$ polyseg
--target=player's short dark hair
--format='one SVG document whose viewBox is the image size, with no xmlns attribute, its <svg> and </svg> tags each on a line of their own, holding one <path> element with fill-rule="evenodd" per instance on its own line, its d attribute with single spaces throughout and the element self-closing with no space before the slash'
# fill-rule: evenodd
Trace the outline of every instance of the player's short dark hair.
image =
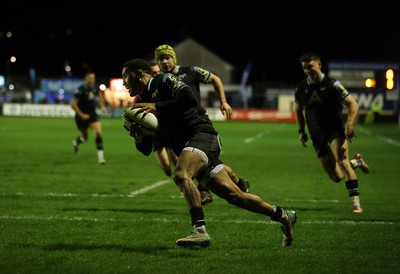
<svg viewBox="0 0 400 274">
<path fill-rule="evenodd" d="M 131 59 L 123 64 L 123 68 L 126 68 L 131 71 L 136 71 L 141 70 L 149 74 L 151 73 L 150 63 L 147 61 L 143 59 Z"/>
<path fill-rule="evenodd" d="M 300 63 L 305 62 L 309 62 L 313 60 L 317 60 L 320 61 L 321 59 L 319 54 L 315 52 L 306 52 L 308 53 L 304 53 L 299 59 L 299 60 Z"/>
</svg>

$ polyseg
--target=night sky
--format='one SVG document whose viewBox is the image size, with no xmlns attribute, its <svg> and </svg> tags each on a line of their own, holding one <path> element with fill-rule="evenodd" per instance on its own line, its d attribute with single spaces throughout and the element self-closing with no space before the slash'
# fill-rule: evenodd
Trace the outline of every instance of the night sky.
<svg viewBox="0 0 400 274">
<path fill-rule="evenodd" d="M 2 12 L 0 20 L 0 57 L 3 63 L 12 55 L 17 56 L 17 63 L 11 65 L 9 72 L 16 74 L 26 74 L 30 68 L 34 68 L 38 76 L 49 77 L 61 77 L 64 73 L 63 69 L 66 61 L 72 66 L 74 74 L 80 75 L 87 66 L 94 69 L 100 77 L 120 77 L 121 67 L 126 60 L 137 57 L 142 58 L 151 54 L 156 46 L 163 43 L 174 45 L 190 37 L 209 49 L 236 68 L 236 79 L 240 79 L 241 72 L 247 63 L 253 63 L 253 68 L 248 81 L 259 81 L 297 83 L 302 75 L 298 59 L 301 54 L 307 51 L 316 51 L 320 53 L 325 63 L 330 60 L 379 61 L 399 62 L 400 58 L 399 17 L 396 13 L 395 5 L 387 1 L 368 6 L 356 7 L 348 7 L 349 2 L 316 5 L 305 2 L 294 5 L 284 2 L 272 5 L 267 2 L 258 1 L 254 4 L 239 2 L 237 6 L 214 7 L 213 3 L 177 2 L 154 2 L 104 1 L 100 3 L 83 1 L 4 1 L 0 4 Z M 6 66 L 0 66 L 0 74 L 4 74 Z M 6 38 L 7 31 L 12 31 L 12 38 Z"/>
</svg>

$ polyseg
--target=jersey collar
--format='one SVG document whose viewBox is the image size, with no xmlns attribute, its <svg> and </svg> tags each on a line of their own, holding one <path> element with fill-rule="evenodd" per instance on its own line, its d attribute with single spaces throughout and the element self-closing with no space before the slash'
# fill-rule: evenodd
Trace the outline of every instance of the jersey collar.
<svg viewBox="0 0 400 274">
<path fill-rule="evenodd" d="M 325 74 L 323 73 L 321 73 L 321 77 L 319 82 L 322 82 L 325 77 Z M 307 84 L 310 85 L 311 85 L 311 83 L 309 77 L 307 77 Z"/>
<path fill-rule="evenodd" d="M 178 73 L 178 72 L 180 68 L 180 66 L 178 65 L 176 65 L 174 71 L 173 72 L 174 74 Z"/>
<path fill-rule="evenodd" d="M 147 85 L 147 91 L 149 92 L 150 91 L 150 87 L 152 82 L 154 79 L 152 76 L 149 80 L 148 84 Z"/>
</svg>

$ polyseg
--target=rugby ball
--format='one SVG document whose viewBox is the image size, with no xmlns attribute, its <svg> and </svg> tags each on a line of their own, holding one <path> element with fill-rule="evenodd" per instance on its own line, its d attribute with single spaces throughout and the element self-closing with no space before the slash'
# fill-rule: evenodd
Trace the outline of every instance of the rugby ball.
<svg viewBox="0 0 400 274">
<path fill-rule="evenodd" d="M 140 125 L 143 136 L 150 136 L 154 135 L 157 131 L 159 126 L 158 121 L 158 120 L 155 114 L 150 112 L 147 113 L 143 112 L 139 112 L 140 108 L 133 108 L 130 106 L 124 109 L 122 113 L 122 118 L 124 122 L 124 126 L 127 130 L 130 129 L 131 125 L 135 123 L 139 125 Z"/>
</svg>

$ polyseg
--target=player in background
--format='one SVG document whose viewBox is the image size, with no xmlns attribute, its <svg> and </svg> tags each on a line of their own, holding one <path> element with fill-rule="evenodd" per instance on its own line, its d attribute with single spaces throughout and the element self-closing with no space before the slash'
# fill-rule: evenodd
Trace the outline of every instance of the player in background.
<svg viewBox="0 0 400 274">
<path fill-rule="evenodd" d="M 230 119 L 232 114 L 232 107 L 229 105 L 225 96 L 225 92 L 223 84 L 219 76 L 197 66 L 181 66 L 177 65 L 177 58 L 174 49 L 170 45 L 162 44 L 155 49 L 154 58 L 162 72 L 165 73 L 169 72 L 175 75 L 184 82 L 191 87 L 191 89 L 195 92 L 198 102 L 201 103 L 200 90 L 200 84 L 212 84 L 216 93 L 217 93 L 220 103 L 220 109 L 223 115 Z M 250 184 L 248 180 L 244 178 L 239 178 L 229 166 L 223 165 L 232 179 L 239 187 L 243 192 L 248 192 Z M 213 198 L 209 190 L 202 184 L 198 184 L 202 199 L 202 204 L 204 205 L 213 201 Z M 159 158 L 163 157 L 160 153 Z"/>
<path fill-rule="evenodd" d="M 88 140 L 88 128 L 92 129 L 95 135 L 95 143 L 97 150 L 98 164 L 106 164 L 106 161 L 104 157 L 103 145 L 102 130 L 100 119 L 96 111 L 97 104 L 99 104 L 102 112 L 105 113 L 105 102 L 103 94 L 96 86 L 96 76 L 94 72 L 87 72 L 84 76 L 84 81 L 75 92 L 70 102 L 71 107 L 75 112 L 75 122 L 80 134 L 76 139 L 72 141 L 75 154 L 79 154 L 79 145 L 80 145 Z"/>
<path fill-rule="evenodd" d="M 150 61 L 151 75 L 154 77 L 162 73 L 161 72 L 161 71 L 156 61 L 154 60 L 152 60 Z"/>
<path fill-rule="evenodd" d="M 354 169 L 358 167 L 365 173 L 369 173 L 369 167 L 358 152 L 350 162 L 349 157 L 349 143 L 356 134 L 354 126 L 357 120 L 359 107 L 353 96 L 336 79 L 329 77 L 322 72 L 322 66 L 320 56 L 314 52 L 309 52 L 302 55 L 299 60 L 303 71 L 306 77 L 299 82 L 295 89 L 295 111 L 299 137 L 300 141 L 305 148 L 308 137 L 305 131 L 306 124 L 318 158 L 324 170 L 330 178 L 337 183 L 345 179 L 345 185 L 352 202 L 352 208 L 354 213 L 361 213 L 363 210 L 360 203 L 359 182 Z M 342 116 L 343 104 L 348 110 L 345 121 Z"/>
</svg>

